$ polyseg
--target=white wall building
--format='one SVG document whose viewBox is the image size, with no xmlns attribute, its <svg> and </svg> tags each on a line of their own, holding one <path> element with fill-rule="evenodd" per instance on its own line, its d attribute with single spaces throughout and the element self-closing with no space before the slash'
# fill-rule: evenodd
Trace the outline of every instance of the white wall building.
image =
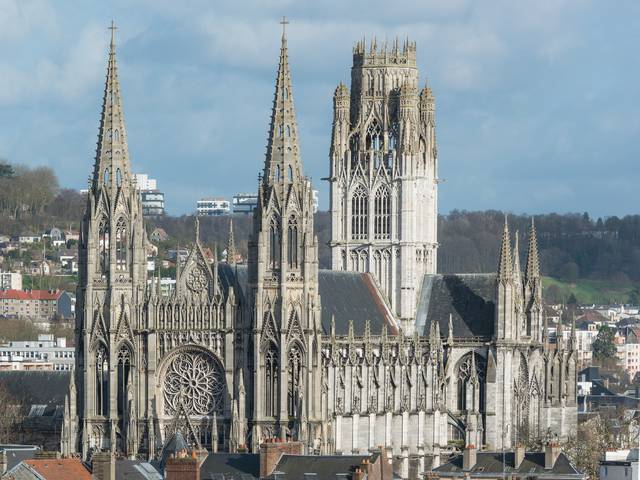
<svg viewBox="0 0 640 480">
<path fill-rule="evenodd" d="M 634 449 L 630 449 L 605 452 L 605 457 L 600 463 L 600 480 L 638 480 L 638 448 Z"/>
<path fill-rule="evenodd" d="M 148 217 L 161 216 L 165 214 L 164 193 L 158 190 L 156 179 L 149 178 L 148 174 L 134 174 L 136 186 L 140 193 L 143 215 Z"/>
<path fill-rule="evenodd" d="M 67 345 L 66 338 L 56 338 L 51 334 L 40 334 L 37 340 L 15 341 L 0 345 L 0 370 L 20 370 L 20 364 L 24 362 L 31 364 L 38 363 L 50 364 L 52 370 L 72 370 L 75 360 L 75 348 Z"/>
<path fill-rule="evenodd" d="M 251 214 L 258 203 L 258 198 L 257 194 L 253 193 L 239 193 L 233 196 L 233 213 L 237 214 L 238 213 Z"/>
<path fill-rule="evenodd" d="M 0 290 L 22 290 L 22 274 L 18 272 L 0 272 Z"/>
<path fill-rule="evenodd" d="M 207 197 L 197 201 L 197 216 L 212 216 L 227 215 L 231 213 L 231 202 L 222 198 Z"/>
</svg>

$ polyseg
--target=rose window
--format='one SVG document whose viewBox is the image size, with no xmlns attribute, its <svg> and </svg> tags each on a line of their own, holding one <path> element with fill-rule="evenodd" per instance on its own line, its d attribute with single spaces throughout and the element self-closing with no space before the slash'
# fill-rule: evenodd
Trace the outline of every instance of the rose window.
<svg viewBox="0 0 640 480">
<path fill-rule="evenodd" d="M 175 356 L 170 362 L 165 373 L 164 388 L 165 414 L 174 415 L 182 404 L 187 415 L 209 415 L 221 408 L 225 384 L 224 372 L 218 361 L 210 355 L 203 352 L 187 351 Z"/>
<path fill-rule="evenodd" d="M 206 277 L 205 273 L 201 267 L 194 267 L 189 274 L 187 280 L 187 287 L 191 290 L 195 292 L 199 292 L 205 287 L 206 283 Z"/>
</svg>

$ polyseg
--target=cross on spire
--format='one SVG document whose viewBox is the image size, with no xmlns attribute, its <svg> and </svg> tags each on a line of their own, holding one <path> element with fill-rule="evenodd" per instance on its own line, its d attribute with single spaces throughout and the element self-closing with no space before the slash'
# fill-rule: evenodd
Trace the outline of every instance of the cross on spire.
<svg viewBox="0 0 640 480">
<path fill-rule="evenodd" d="M 279 22 L 282 26 L 282 36 L 285 37 L 286 31 L 286 24 L 287 26 L 290 22 L 286 19 L 286 16 L 283 16 L 281 21 Z"/>
<path fill-rule="evenodd" d="M 117 29 L 117 28 L 114 21 L 112 19 L 110 27 L 107 28 L 110 30 L 111 30 L 111 45 L 114 46 L 115 44 L 115 32 Z"/>
</svg>

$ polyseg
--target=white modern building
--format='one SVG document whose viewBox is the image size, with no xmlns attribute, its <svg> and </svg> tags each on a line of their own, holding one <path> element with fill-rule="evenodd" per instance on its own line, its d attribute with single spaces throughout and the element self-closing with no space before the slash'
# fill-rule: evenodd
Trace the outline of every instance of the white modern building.
<svg viewBox="0 0 640 480">
<path fill-rule="evenodd" d="M 231 213 L 231 202 L 223 198 L 219 198 L 207 197 L 208 198 L 203 198 L 197 201 L 197 216 L 214 216 L 227 215 Z"/>
<path fill-rule="evenodd" d="M 165 214 L 164 193 L 158 190 L 156 179 L 149 178 L 148 174 L 135 174 L 135 181 L 137 187 L 140 192 L 143 214 L 146 217 L 150 217 L 161 216 Z"/>
<path fill-rule="evenodd" d="M 239 193 L 233 196 L 233 213 L 237 214 L 240 213 L 247 214 L 251 214 L 258 203 L 258 198 L 257 194 L 253 193 Z"/>
<path fill-rule="evenodd" d="M 18 272 L 0 272 L 0 290 L 22 290 L 22 274 Z"/>
<path fill-rule="evenodd" d="M 66 338 L 56 338 L 51 334 L 39 334 L 37 340 L 15 341 L 0 345 L 0 370 L 12 369 L 10 370 L 34 369 L 32 368 L 22 368 L 24 364 L 45 364 L 50 364 L 50 367 L 43 369 L 48 369 L 60 371 L 68 370 L 72 370 L 75 360 L 75 349 L 71 346 L 67 346 Z"/>
</svg>

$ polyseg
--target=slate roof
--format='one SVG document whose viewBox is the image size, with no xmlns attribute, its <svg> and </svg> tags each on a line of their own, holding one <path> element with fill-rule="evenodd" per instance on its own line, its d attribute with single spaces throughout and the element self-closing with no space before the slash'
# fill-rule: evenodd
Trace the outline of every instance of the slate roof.
<svg viewBox="0 0 640 480">
<path fill-rule="evenodd" d="M 366 320 L 369 320 L 372 334 L 380 333 L 384 324 L 388 326 L 390 333 L 394 333 L 395 324 L 382 296 L 369 274 L 365 273 L 325 270 L 319 270 L 318 275 L 319 292 L 321 299 L 321 321 L 324 335 L 330 333 L 332 315 L 335 319 L 337 335 L 348 335 L 349 321 L 353 321 L 355 335 L 362 335 L 364 331 Z M 248 277 L 248 267 L 244 265 L 230 265 L 220 262 L 218 269 L 222 286 L 226 296 L 229 286 L 237 286 L 236 291 L 243 299 L 247 299 Z"/>
<path fill-rule="evenodd" d="M 369 320 L 372 334 L 379 334 L 385 324 L 393 330 L 394 325 L 381 294 L 375 285 L 370 275 L 365 273 L 325 270 L 320 270 L 318 275 L 319 291 L 321 299 L 321 319 L 324 334 L 330 334 L 332 315 L 335 319 L 336 333 L 340 335 L 348 335 L 349 321 L 353 321 L 355 335 L 363 335 L 366 321 Z"/>
<path fill-rule="evenodd" d="M 7 458 L 7 470 L 10 470 L 23 461 L 29 459 L 34 458 L 36 454 L 40 449 L 36 446 L 30 445 L 0 445 L 0 452 L 5 450 Z"/>
<path fill-rule="evenodd" d="M 260 463 L 259 454 L 244 453 L 215 453 L 207 456 L 201 466 L 200 475 L 201 480 L 258 480 L 260 472 Z"/>
<path fill-rule="evenodd" d="M 162 480 L 163 476 L 150 463 L 137 460 L 122 459 L 115 462 L 116 476 L 116 480 Z"/>
<path fill-rule="evenodd" d="M 303 479 L 306 473 L 315 473 L 317 479 L 335 479 L 340 474 L 345 474 L 351 476 L 355 469 L 361 465 L 363 459 L 369 458 L 373 464 L 376 461 L 378 454 L 371 455 L 331 455 L 327 456 L 307 455 L 283 455 L 278 463 L 274 473 L 279 472 L 283 474 L 285 479 Z"/>
<path fill-rule="evenodd" d="M 502 474 L 503 470 L 505 474 L 512 474 L 517 473 L 526 476 L 533 476 L 537 474 L 547 474 L 576 476 L 576 478 L 583 478 L 584 474 L 580 473 L 571 463 L 564 453 L 560 453 L 552 469 L 548 470 L 545 469 L 545 452 L 529 452 L 525 453 L 525 457 L 518 468 L 515 467 L 515 452 L 505 452 L 503 457 L 503 452 L 477 452 L 476 465 L 470 470 L 472 476 L 474 472 L 489 476 L 492 474 Z M 461 477 L 470 472 L 463 470 L 463 455 L 457 455 L 444 464 L 434 469 L 433 472 L 438 473 L 458 473 Z"/>
<path fill-rule="evenodd" d="M 12 397 L 20 399 L 24 404 L 33 405 L 46 405 L 49 409 L 64 406 L 64 399 L 68 392 L 71 372 L 67 371 L 0 371 L 0 386 L 4 387 Z"/>
<path fill-rule="evenodd" d="M 418 332 L 422 335 L 428 335 L 430 330 L 431 322 L 438 321 L 442 337 L 448 335 L 448 328 L 450 314 L 452 318 L 454 337 L 466 338 L 471 337 L 490 337 L 493 333 L 495 308 L 496 274 L 428 274 L 424 277 L 419 299 L 416 322 Z"/>
</svg>

